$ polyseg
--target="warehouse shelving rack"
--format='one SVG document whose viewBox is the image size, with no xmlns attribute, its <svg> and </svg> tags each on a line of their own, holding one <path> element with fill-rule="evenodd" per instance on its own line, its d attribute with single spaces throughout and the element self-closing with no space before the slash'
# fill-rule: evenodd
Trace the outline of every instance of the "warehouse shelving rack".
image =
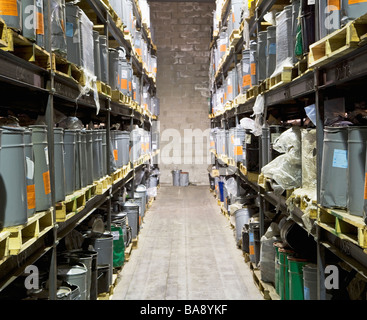
<svg viewBox="0 0 367 320">
<path fill-rule="evenodd" d="M 299 118 L 305 118 L 305 113 L 302 109 L 307 105 L 315 103 L 317 112 L 316 135 L 317 157 L 317 203 L 320 203 L 320 184 L 323 142 L 324 114 L 323 102 L 325 98 L 331 98 L 340 96 L 344 94 L 351 98 L 354 94 L 363 97 L 363 89 L 367 81 L 367 47 L 362 42 L 352 50 L 329 59 L 322 65 L 310 68 L 291 81 L 269 90 L 259 90 L 258 94 L 263 94 L 265 102 L 265 115 L 273 110 L 286 116 L 285 106 L 298 103 L 298 112 L 295 116 Z M 349 266 L 353 272 L 359 274 L 363 280 L 367 280 L 367 253 L 365 241 L 366 226 L 362 219 L 356 218 L 358 222 L 351 224 L 347 222 L 354 219 L 348 213 L 342 214 L 335 213 L 330 215 L 331 219 L 340 220 L 348 226 L 345 232 L 324 225 L 320 219 L 320 205 L 312 220 L 313 226 L 310 232 L 316 243 L 317 248 L 318 282 L 318 298 L 322 300 L 326 299 L 326 292 L 324 284 L 324 272 L 326 265 L 325 256 L 328 250 Z M 290 210 L 286 203 L 286 197 L 277 195 L 272 191 L 252 179 L 236 163 L 235 168 L 238 179 L 252 188 L 259 195 L 260 231 L 260 238 L 264 233 L 265 205 L 269 203 L 291 218 L 299 225 L 309 232 L 301 218 L 304 213 L 298 206 Z M 236 124 L 240 118 L 252 116 L 256 95 L 244 98 L 240 95 L 235 98 L 230 108 L 226 108 L 223 112 L 209 115 L 211 128 L 219 127 L 227 128 Z M 263 0 L 258 5 L 248 20 L 250 36 L 261 30 L 261 23 L 265 14 L 272 9 L 274 5 L 289 4 L 289 1 Z M 215 81 L 219 84 L 233 61 L 237 61 L 237 55 L 240 51 L 244 40 L 240 39 L 235 47 L 234 54 L 227 57 L 227 61 L 232 61 L 222 65 L 222 70 L 217 74 Z M 216 165 L 225 166 L 234 166 L 217 154 Z M 262 151 L 260 139 L 259 159 L 261 164 Z M 316 41 L 320 40 L 318 36 L 318 25 L 316 22 Z M 221 19 L 225 22 L 225 13 Z M 228 13 L 224 6 L 224 12 Z M 362 93 L 358 94 L 358 88 Z M 318 14 L 316 9 L 316 18 Z"/>
<path fill-rule="evenodd" d="M 107 204 L 107 231 L 111 225 L 110 209 L 112 196 L 131 182 L 134 190 L 134 178 L 136 173 L 141 170 L 151 161 L 151 157 L 141 158 L 138 163 L 132 164 L 119 175 L 119 179 L 112 180 L 112 173 L 108 164 L 107 187 L 96 193 L 86 201 L 78 212 L 62 222 L 57 222 L 55 206 L 54 157 L 53 153 L 54 145 L 53 135 L 54 119 L 56 109 L 68 115 L 76 116 L 82 119 L 87 123 L 91 121 L 98 121 L 105 124 L 108 142 L 110 137 L 111 117 L 129 124 L 131 129 L 134 124 L 145 127 L 150 130 L 153 122 L 157 120 L 157 116 L 133 105 L 112 101 L 111 97 L 102 92 L 98 92 L 98 97 L 100 109 L 97 115 L 96 104 L 92 94 L 80 95 L 80 83 L 71 78 L 54 71 L 54 59 L 49 59 L 46 67 L 37 66 L 37 60 L 33 63 L 12 53 L 0 50 L 0 83 L 1 103 L 0 114 L 6 116 L 8 111 L 16 113 L 20 112 L 31 116 L 44 115 L 48 128 L 48 148 L 50 163 L 50 171 L 52 202 L 50 219 L 47 232 L 36 234 L 29 245 L 23 248 L 15 255 L 10 255 L 8 246 L 10 237 L 8 232 L 0 231 L 0 292 L 9 286 L 17 277 L 21 276 L 27 266 L 35 263 L 47 253 L 51 253 L 51 259 L 49 269 L 49 299 L 56 300 L 56 294 L 57 265 L 56 258 L 57 246 L 60 240 L 67 236 L 71 231 L 103 204 Z M 124 34 L 122 28 L 117 26 L 110 13 L 107 1 L 97 0 L 83 0 L 77 4 L 87 13 L 91 20 L 95 20 L 102 25 L 103 33 L 108 36 L 110 47 L 114 45 L 125 47 L 132 61 L 134 71 L 140 76 L 142 84 L 149 84 L 151 92 L 155 94 L 155 79 L 144 67 L 132 53 L 134 47 Z M 137 2 L 133 1 L 135 15 L 151 50 L 155 52 L 156 48 L 151 39 L 149 30 L 142 24 Z M 107 165 L 109 162 L 109 144 L 107 144 Z"/>
</svg>

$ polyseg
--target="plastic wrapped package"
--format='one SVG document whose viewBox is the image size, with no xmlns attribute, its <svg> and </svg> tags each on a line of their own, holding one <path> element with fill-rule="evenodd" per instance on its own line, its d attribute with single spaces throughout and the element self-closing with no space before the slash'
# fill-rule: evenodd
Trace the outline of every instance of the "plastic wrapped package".
<svg viewBox="0 0 367 320">
<path fill-rule="evenodd" d="M 238 186 L 236 180 L 232 177 L 226 180 L 225 181 L 225 187 L 227 190 L 228 194 L 233 196 L 236 197 L 238 193 Z"/>
<path fill-rule="evenodd" d="M 85 68 L 91 75 L 94 75 L 94 51 L 93 28 L 93 23 L 82 10 L 80 13 L 81 17 L 80 22 L 81 20 L 81 66 Z"/>
<path fill-rule="evenodd" d="M 283 71 L 284 67 L 293 67 L 293 48 L 294 50 L 292 35 L 292 6 L 286 6 L 283 11 L 276 14 L 276 68 L 272 76 L 274 76 Z"/>
<path fill-rule="evenodd" d="M 277 185 L 273 185 L 274 191 L 281 193 L 285 190 L 301 187 L 302 181 L 302 172 L 301 149 L 301 130 L 297 127 L 292 127 L 279 136 L 274 143 L 273 148 L 282 154 L 262 168 L 261 172 L 267 177 L 274 180 Z"/>
<path fill-rule="evenodd" d="M 280 232 L 279 228 L 277 224 L 273 222 L 270 225 L 265 234 L 260 239 L 261 244 L 260 251 L 260 264 L 261 280 L 265 282 L 271 283 L 275 283 L 275 250 L 273 246 L 274 242 L 280 241 Z"/>
<path fill-rule="evenodd" d="M 66 57 L 67 53 L 66 30 L 66 19 L 65 4 L 65 0 L 51 0 L 49 1 L 44 1 L 44 8 L 45 16 L 44 14 L 45 22 L 45 47 L 47 51 L 51 51 L 56 52 L 62 56 Z M 51 12 L 51 28 L 47 27 L 48 19 L 48 6 L 50 6 Z M 51 48 L 49 48 L 49 33 L 52 29 L 51 40 Z"/>
<path fill-rule="evenodd" d="M 317 180 L 316 155 L 316 129 L 301 129 L 302 145 L 302 188 L 311 189 L 315 189 Z"/>
</svg>

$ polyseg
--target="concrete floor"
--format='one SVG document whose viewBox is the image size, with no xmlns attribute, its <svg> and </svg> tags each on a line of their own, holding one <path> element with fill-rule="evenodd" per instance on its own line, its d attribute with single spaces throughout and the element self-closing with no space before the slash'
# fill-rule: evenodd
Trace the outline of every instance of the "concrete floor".
<svg viewBox="0 0 367 320">
<path fill-rule="evenodd" d="M 262 300 L 263 298 L 253 282 L 252 274 L 244 261 L 241 250 L 237 248 L 233 231 L 228 221 L 221 213 L 215 199 L 209 191 L 209 186 L 197 186 L 181 187 L 163 186 L 159 189 L 157 198 L 145 217 L 138 239 L 138 248 L 133 250 L 130 259 L 123 268 L 120 274 L 120 280 L 114 291 L 113 300 L 221 300 Z"/>
</svg>

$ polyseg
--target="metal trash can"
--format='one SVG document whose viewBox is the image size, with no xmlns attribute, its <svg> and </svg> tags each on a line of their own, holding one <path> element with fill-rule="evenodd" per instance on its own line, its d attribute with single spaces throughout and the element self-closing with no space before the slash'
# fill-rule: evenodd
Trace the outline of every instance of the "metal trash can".
<svg viewBox="0 0 367 320">
<path fill-rule="evenodd" d="M 35 195 L 34 170 L 34 158 L 33 153 L 32 134 L 31 130 L 25 130 L 24 133 L 25 152 L 26 170 L 27 193 L 27 212 L 28 218 L 32 216 L 36 211 L 35 200 L 36 202 Z M 1 138 L 0 140 L 0 149 L 1 147 Z"/>
<path fill-rule="evenodd" d="M 66 194 L 68 195 L 73 194 L 76 189 L 76 140 L 77 130 L 69 129 L 64 129 L 64 143 L 65 159 L 64 157 L 65 165 L 65 174 Z"/>
<path fill-rule="evenodd" d="M 107 37 L 104 35 L 100 35 L 99 38 L 100 58 L 100 63 L 101 81 L 105 83 L 110 85 L 109 80 L 109 50 L 107 44 Z"/>
<path fill-rule="evenodd" d="M 1 201 L 0 206 L 0 228 L 24 224 L 27 222 L 27 200 L 26 177 L 25 154 L 24 133 L 26 129 L 22 128 L 2 127 L 0 131 L 1 135 L 0 154 L 0 193 L 5 201 Z"/>
<path fill-rule="evenodd" d="M 320 194 L 320 204 L 324 207 L 330 208 L 334 207 L 345 208 L 347 207 L 347 195 L 348 167 L 348 134 L 347 127 L 324 127 L 324 133 L 323 152 L 321 169 Z"/>
<path fill-rule="evenodd" d="M 34 174 L 36 197 L 36 211 L 44 211 L 49 209 L 52 205 L 51 200 L 51 187 L 50 182 L 49 159 L 48 151 L 47 130 L 47 125 L 33 125 L 29 127 L 32 131 L 32 141 L 33 145 L 35 170 Z"/>
<path fill-rule="evenodd" d="M 57 271 L 57 275 L 58 279 L 66 281 L 79 287 L 80 295 L 80 299 L 76 299 L 79 300 L 86 300 L 87 296 L 87 274 L 88 270 L 87 269 L 83 264 L 78 264 L 80 265 L 72 265 L 74 266 L 66 265 L 62 265 L 58 266 Z"/>
<path fill-rule="evenodd" d="M 65 173 L 64 150 L 64 130 L 61 128 L 54 128 L 54 156 L 55 178 L 55 201 L 57 202 L 64 201 L 66 194 Z"/>
<path fill-rule="evenodd" d="M 126 201 L 123 207 L 123 212 L 127 212 L 128 225 L 131 227 L 132 231 L 132 239 L 134 239 L 137 237 L 139 230 L 139 205 L 133 199 L 129 199 L 131 200 Z"/>
</svg>

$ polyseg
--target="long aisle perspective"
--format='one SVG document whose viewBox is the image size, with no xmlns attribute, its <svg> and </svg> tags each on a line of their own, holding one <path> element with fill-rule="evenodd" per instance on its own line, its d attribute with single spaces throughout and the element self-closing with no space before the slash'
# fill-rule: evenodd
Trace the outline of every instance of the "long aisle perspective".
<svg viewBox="0 0 367 320">
<path fill-rule="evenodd" d="M 207 186 L 174 187 L 162 186 L 159 191 L 157 198 L 144 218 L 138 241 L 138 248 L 133 250 L 130 260 L 124 266 L 113 296 L 113 300 L 217 300 L 221 299 L 232 300 L 262 300 L 263 298 L 253 281 L 251 272 L 245 263 L 241 250 L 236 247 L 233 231 L 227 219 L 219 211 L 216 201 L 210 193 Z"/>
</svg>

